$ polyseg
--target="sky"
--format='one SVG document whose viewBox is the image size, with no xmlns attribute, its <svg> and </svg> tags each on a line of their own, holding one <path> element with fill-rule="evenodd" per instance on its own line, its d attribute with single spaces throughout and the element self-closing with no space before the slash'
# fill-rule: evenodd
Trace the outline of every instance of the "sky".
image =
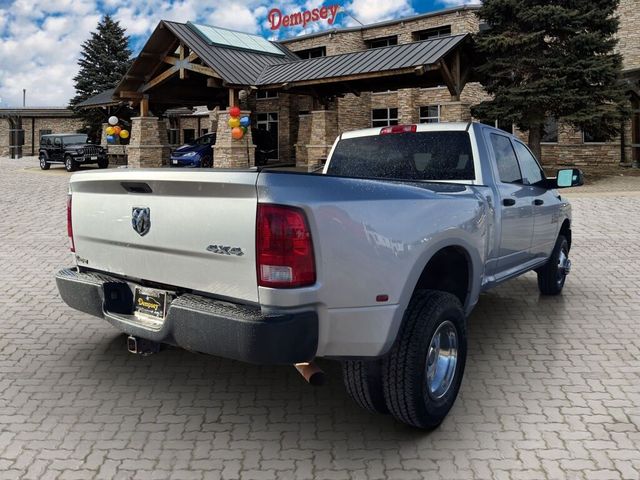
<svg viewBox="0 0 640 480">
<path fill-rule="evenodd" d="M 284 14 L 302 10 L 310 10 L 324 4 L 321 0 L 247 0 L 241 1 L 213 0 L 0 0 L 0 108 L 22 107 L 22 90 L 26 89 L 26 106 L 65 106 L 74 94 L 73 79 L 78 70 L 77 64 L 82 44 L 90 35 L 103 15 L 110 14 L 126 29 L 134 55 L 141 49 L 150 34 L 160 20 L 171 20 L 180 22 L 193 21 L 261 35 L 275 39 L 267 20 L 267 13 L 273 8 L 279 8 Z M 281 29 L 280 37 L 289 37 L 328 28 L 357 25 L 355 19 L 365 24 L 417 14 L 465 4 L 476 4 L 481 0 L 325 0 L 324 5 L 340 4 L 348 15 L 340 12 L 334 25 L 330 26 L 323 22 L 308 25 L 305 30 L 298 28 Z"/>
</svg>

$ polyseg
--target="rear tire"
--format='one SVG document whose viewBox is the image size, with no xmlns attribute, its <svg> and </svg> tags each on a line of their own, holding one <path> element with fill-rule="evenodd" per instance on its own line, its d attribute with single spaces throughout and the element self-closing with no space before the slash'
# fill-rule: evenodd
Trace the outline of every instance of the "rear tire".
<svg viewBox="0 0 640 480">
<path fill-rule="evenodd" d="M 67 172 L 72 172 L 76 170 L 77 168 L 77 164 L 70 155 L 66 155 L 68 156 L 65 156 L 65 168 Z"/>
<path fill-rule="evenodd" d="M 567 274 L 567 264 L 570 269 L 570 263 L 568 259 L 569 251 L 568 241 L 564 235 L 559 235 L 557 239 L 556 244 L 548 262 L 544 266 L 537 270 L 537 275 L 539 290 L 542 295 L 557 295 L 561 293 L 565 283 Z"/>
<path fill-rule="evenodd" d="M 382 362 L 379 360 L 363 361 L 358 360 L 354 361 L 342 361 L 343 381 L 348 394 L 360 407 L 372 413 L 387 414 L 388 410 L 385 403 L 382 381 Z"/>
<path fill-rule="evenodd" d="M 42 152 L 39 156 L 39 160 L 40 168 L 43 170 L 49 170 L 50 168 L 50 163 L 48 162 L 47 161 L 46 157 Z"/>
<path fill-rule="evenodd" d="M 392 349 L 383 361 L 383 385 L 386 405 L 390 412 L 397 420 L 414 427 L 425 429 L 432 429 L 440 425 L 455 402 L 461 383 L 465 366 L 467 349 L 466 318 L 458 297 L 445 292 L 428 290 L 415 293 L 409 304 L 397 339 Z"/>
</svg>

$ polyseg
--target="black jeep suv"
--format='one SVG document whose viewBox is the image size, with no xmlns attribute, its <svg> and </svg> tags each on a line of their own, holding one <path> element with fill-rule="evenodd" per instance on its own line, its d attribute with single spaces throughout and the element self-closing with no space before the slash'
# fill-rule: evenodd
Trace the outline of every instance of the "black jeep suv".
<svg viewBox="0 0 640 480">
<path fill-rule="evenodd" d="M 51 163 L 64 163 L 66 170 L 69 172 L 75 171 L 79 164 L 84 164 L 97 163 L 99 168 L 108 168 L 108 163 L 107 150 L 100 146 L 88 143 L 88 138 L 86 134 L 50 134 L 41 136 L 40 141 L 39 157 L 41 169 L 45 170 L 49 169 Z"/>
</svg>

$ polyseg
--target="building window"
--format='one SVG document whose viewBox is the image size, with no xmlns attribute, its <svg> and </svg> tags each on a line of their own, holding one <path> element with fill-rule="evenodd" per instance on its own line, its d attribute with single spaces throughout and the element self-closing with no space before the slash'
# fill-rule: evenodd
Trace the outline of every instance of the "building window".
<svg viewBox="0 0 640 480">
<path fill-rule="evenodd" d="M 258 90 L 256 96 L 257 94 L 257 99 L 263 99 L 278 98 L 278 92 L 274 90 Z"/>
<path fill-rule="evenodd" d="M 548 117 L 545 119 L 545 123 L 543 127 L 543 132 L 541 142 L 546 143 L 558 143 L 558 126 L 557 119 L 552 117 Z"/>
<path fill-rule="evenodd" d="M 412 33 L 414 40 L 418 41 L 431 39 L 451 35 L 451 28 L 450 24 L 445 26 L 442 26 L 428 29 Z"/>
<path fill-rule="evenodd" d="M 604 143 L 608 141 L 606 136 L 600 129 L 596 128 L 589 128 L 583 130 L 583 143 Z"/>
<path fill-rule="evenodd" d="M 278 113 L 276 112 L 270 112 L 266 113 L 258 113 L 256 123 L 258 130 L 269 132 L 266 134 L 257 134 L 254 138 L 254 142 L 258 150 L 266 155 L 266 160 L 275 159 L 279 158 Z"/>
<path fill-rule="evenodd" d="M 372 119 L 371 123 L 372 127 L 383 127 L 393 125 L 398 125 L 398 108 L 384 108 L 382 109 L 372 109 Z"/>
<path fill-rule="evenodd" d="M 195 129 L 183 129 L 183 143 L 187 144 L 188 143 L 192 143 L 195 138 Z"/>
<path fill-rule="evenodd" d="M 379 48 L 396 45 L 398 44 L 397 36 L 391 36 L 387 37 L 369 40 L 365 43 L 367 43 L 367 48 L 371 49 L 375 48 Z"/>
<path fill-rule="evenodd" d="M 294 53 L 302 59 L 306 59 L 317 58 L 326 56 L 326 47 L 322 46 L 323 47 L 318 47 L 309 49 L 301 50 Z"/>
<path fill-rule="evenodd" d="M 440 105 L 431 105 L 427 106 L 419 107 L 419 123 L 439 123 L 440 119 Z"/>
</svg>

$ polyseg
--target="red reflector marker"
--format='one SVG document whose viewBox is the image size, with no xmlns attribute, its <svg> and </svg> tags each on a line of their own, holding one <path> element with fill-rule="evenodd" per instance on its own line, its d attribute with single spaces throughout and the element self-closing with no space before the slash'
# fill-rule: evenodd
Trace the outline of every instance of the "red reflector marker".
<svg viewBox="0 0 640 480">
<path fill-rule="evenodd" d="M 389 298 L 388 295 L 377 295 L 376 300 L 378 302 L 387 302 Z"/>
<path fill-rule="evenodd" d="M 300 209 L 294 207 L 266 204 L 259 204 L 257 211 L 256 246 L 257 273 L 259 286 L 275 288 L 295 288 L 312 285 L 316 282 L 315 262 L 311 234 L 304 212 Z"/>
<path fill-rule="evenodd" d="M 72 196 L 70 193 L 67 198 L 67 231 L 70 243 L 70 251 L 75 253 L 75 246 L 73 236 L 72 213 Z"/>
<path fill-rule="evenodd" d="M 381 129 L 380 133 L 381 135 L 385 134 L 408 133 L 415 133 L 417 130 L 417 125 L 413 124 L 411 125 L 397 125 L 385 127 Z"/>
</svg>

